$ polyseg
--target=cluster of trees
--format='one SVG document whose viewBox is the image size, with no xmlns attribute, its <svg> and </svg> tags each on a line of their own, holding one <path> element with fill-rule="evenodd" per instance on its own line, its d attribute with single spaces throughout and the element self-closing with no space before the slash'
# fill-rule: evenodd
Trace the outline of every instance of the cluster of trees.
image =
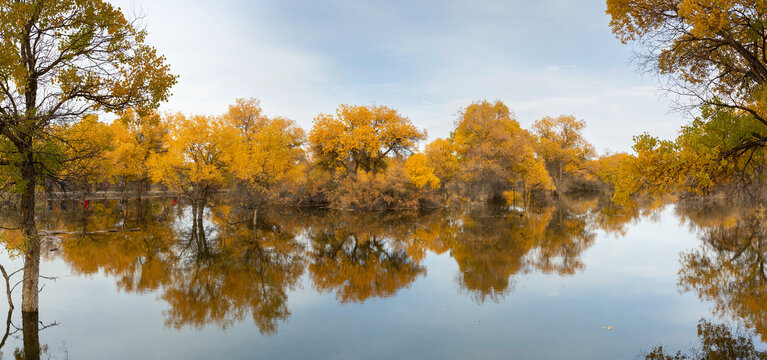
<svg viewBox="0 0 767 360">
<path fill-rule="evenodd" d="M 160 184 L 202 206 L 221 189 L 235 190 L 256 205 L 264 201 L 359 210 L 406 209 L 441 206 L 454 201 L 514 200 L 555 192 L 599 190 L 610 170 L 609 157 L 596 158 L 596 153 L 581 132 L 586 123 L 571 116 L 547 117 L 534 122 L 532 132 L 522 128 L 502 102 L 477 101 L 462 110 L 450 138 L 432 140 L 420 153 L 418 143 L 426 139 L 426 132 L 417 128 L 396 110 L 385 106 L 340 106 L 334 115 L 320 114 L 307 135 L 291 119 L 264 116 L 257 99 L 240 99 L 220 116 L 208 116 L 176 114 L 161 115 L 156 112 L 125 111 L 109 126 L 90 116 L 73 127 L 78 138 L 99 139 L 88 143 L 92 156 L 74 162 L 65 168 L 69 173 L 84 174 L 80 181 L 101 184 L 108 183 L 122 191 L 131 188 L 143 193 L 151 184 Z"/>
<path fill-rule="evenodd" d="M 203 206 L 212 195 L 225 188 L 238 190 L 254 202 L 273 201 L 348 209 L 404 209 L 489 200 L 526 201 L 548 193 L 615 188 L 613 200 L 626 205 L 641 196 L 674 193 L 709 194 L 735 185 L 761 186 L 767 172 L 767 27 L 767 5 L 759 1 L 689 0 L 606 0 L 613 31 L 622 42 L 635 42 L 645 65 L 668 81 L 667 88 L 680 96 L 680 105 L 700 114 L 673 140 L 662 140 L 646 134 L 635 137 L 635 153 L 598 156 L 582 135 L 584 123 L 570 116 L 539 119 L 530 130 L 523 129 L 502 102 L 477 101 L 462 110 L 449 137 L 418 147 L 427 135 L 397 111 L 385 106 L 340 106 L 334 114 L 318 115 L 308 135 L 289 119 L 265 116 L 255 100 L 239 100 L 220 116 L 160 114 L 153 110 L 170 95 L 170 89 L 177 81 L 162 55 L 145 43 L 147 33 L 125 18 L 121 10 L 102 0 L 25 0 L 0 3 L 0 178 L 4 192 L 18 195 L 20 206 L 18 225 L 24 235 L 13 246 L 25 256 L 22 312 L 37 312 L 40 241 L 35 222 L 35 201 L 38 190 L 58 184 L 110 183 L 121 189 L 134 186 L 140 193 L 157 183 Z M 91 114 L 107 111 L 120 118 L 107 126 Z"/>
<path fill-rule="evenodd" d="M 700 299 L 712 303 L 717 314 L 724 318 L 734 319 L 759 335 L 763 342 L 767 337 L 767 316 L 765 310 L 767 295 L 767 280 L 765 276 L 764 268 L 767 263 L 767 214 L 764 207 L 741 209 L 724 206 L 725 212 L 714 206 L 701 209 L 697 206 L 677 210 L 699 233 L 701 244 L 698 248 L 684 252 L 681 256 L 682 267 L 679 272 L 679 286 L 685 291 L 696 293 Z"/>
</svg>

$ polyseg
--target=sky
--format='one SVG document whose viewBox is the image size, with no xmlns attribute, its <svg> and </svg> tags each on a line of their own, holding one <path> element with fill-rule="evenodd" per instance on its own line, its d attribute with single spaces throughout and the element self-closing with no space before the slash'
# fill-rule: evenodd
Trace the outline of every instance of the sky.
<svg viewBox="0 0 767 360">
<path fill-rule="evenodd" d="M 130 18 L 139 14 L 149 33 L 148 42 L 164 54 L 179 80 L 169 101 L 161 106 L 161 110 L 191 114 L 221 114 L 238 98 L 258 98 L 266 115 L 290 117 L 308 131 L 318 113 L 332 114 L 340 104 L 392 106 L 420 128 L 428 130 L 429 140 L 449 135 L 460 109 L 478 100 L 501 100 L 512 109 L 521 125 L 528 129 L 535 120 L 545 116 L 572 115 L 587 122 L 584 134 L 600 153 L 631 150 L 632 136 L 647 132 L 663 138 L 674 138 L 679 128 L 691 119 L 673 110 L 672 101 L 658 88 L 658 79 L 641 73 L 633 61 L 632 47 L 621 43 L 611 33 L 604 0 L 384 0 L 259 0 L 255 1 L 141 0 L 114 0 Z"/>
</svg>

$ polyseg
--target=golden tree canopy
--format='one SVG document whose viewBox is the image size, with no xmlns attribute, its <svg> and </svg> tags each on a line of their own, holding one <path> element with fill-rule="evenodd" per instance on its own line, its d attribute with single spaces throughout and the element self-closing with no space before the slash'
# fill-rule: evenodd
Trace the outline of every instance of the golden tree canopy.
<svg viewBox="0 0 767 360">
<path fill-rule="evenodd" d="M 314 124 L 309 136 L 311 147 L 316 160 L 330 169 L 344 169 L 348 172 L 356 174 L 358 170 L 376 172 L 385 168 L 387 156 L 396 155 L 402 155 L 412 152 L 417 142 L 426 139 L 426 133 L 417 129 L 409 120 L 394 109 L 386 106 L 362 106 L 342 105 L 337 109 L 336 116 L 321 114 L 314 119 Z"/>
<path fill-rule="evenodd" d="M 166 118 L 169 130 L 163 142 L 164 146 L 163 151 L 151 156 L 148 164 L 150 177 L 154 181 L 165 185 L 174 190 L 185 192 L 193 191 L 199 194 L 207 194 L 223 186 L 227 182 L 229 175 L 225 162 L 223 140 L 235 135 L 230 129 L 222 125 L 220 119 L 208 116 L 175 114 Z"/>
<path fill-rule="evenodd" d="M 534 138 L 529 132 L 521 128 L 519 124 L 513 117 L 508 107 L 500 101 L 492 102 L 484 100 L 471 104 L 462 112 L 453 135 L 453 147 L 460 163 L 460 179 L 465 182 L 470 194 L 479 196 L 490 195 L 497 195 L 521 181 L 531 188 L 546 190 L 553 190 L 553 184 L 546 170 L 542 159 L 536 156 Z"/>
<path fill-rule="evenodd" d="M 298 163 L 304 156 L 303 144 L 305 140 L 305 133 L 294 121 L 286 118 L 278 117 L 270 118 L 262 114 L 259 102 L 255 99 L 238 99 L 235 105 L 231 105 L 227 113 L 222 117 L 223 125 L 229 128 L 226 132 L 233 135 L 221 140 L 224 144 L 224 155 L 228 167 L 236 178 L 246 182 L 252 190 L 260 192 L 266 191 L 272 185 L 287 180 L 295 180 L 300 176 Z"/>
<path fill-rule="evenodd" d="M 545 160 L 548 172 L 560 182 L 564 175 L 572 175 L 582 169 L 584 162 L 596 155 L 593 147 L 583 136 L 582 131 L 586 125 L 585 120 L 577 120 L 573 115 L 563 115 L 555 118 L 545 117 L 533 123 L 533 131 L 538 137 L 537 152 Z"/>
</svg>

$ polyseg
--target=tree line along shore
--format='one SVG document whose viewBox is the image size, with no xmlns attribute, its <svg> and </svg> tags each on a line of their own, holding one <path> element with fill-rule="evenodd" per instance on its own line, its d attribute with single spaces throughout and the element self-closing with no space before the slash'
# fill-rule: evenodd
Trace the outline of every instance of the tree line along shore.
<svg viewBox="0 0 767 360">
<path fill-rule="evenodd" d="M 598 156 L 582 132 L 587 123 L 572 116 L 546 117 L 534 122 L 530 130 L 522 128 L 508 107 L 500 101 L 476 101 L 460 111 L 450 136 L 425 143 L 427 132 L 413 125 L 408 118 L 390 107 L 341 105 L 333 115 L 319 114 L 308 134 L 288 118 L 265 116 L 257 99 L 238 99 L 224 114 L 213 116 L 126 110 L 110 124 L 99 121 L 96 116 L 87 115 L 80 121 L 61 129 L 59 153 L 52 153 L 53 171 L 46 173 L 39 189 L 53 197 L 76 193 L 118 196 L 142 196 L 149 192 L 175 194 L 201 206 L 220 191 L 235 191 L 250 205 L 269 204 L 309 205 L 355 210 L 418 209 L 497 201 L 520 206 L 535 199 L 544 200 L 563 193 L 611 191 L 617 165 L 628 154 L 610 154 Z"/>
</svg>

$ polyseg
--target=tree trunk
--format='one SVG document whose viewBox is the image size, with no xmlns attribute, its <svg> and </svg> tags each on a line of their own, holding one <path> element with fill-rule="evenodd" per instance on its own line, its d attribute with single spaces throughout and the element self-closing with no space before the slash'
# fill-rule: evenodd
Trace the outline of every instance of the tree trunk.
<svg viewBox="0 0 767 360">
<path fill-rule="evenodd" d="M 37 312 L 39 307 L 38 294 L 38 285 L 40 266 L 40 240 L 36 229 L 35 218 L 35 175 L 33 159 L 30 153 L 23 165 L 22 172 L 22 177 L 26 183 L 21 198 L 21 220 L 20 222 L 22 234 L 27 244 L 24 260 L 22 297 L 22 312 Z"/>
<path fill-rule="evenodd" d="M 24 358 L 26 360 L 39 360 L 40 358 L 39 328 L 38 313 L 36 312 L 22 312 L 22 328 L 23 332 Z"/>
</svg>

